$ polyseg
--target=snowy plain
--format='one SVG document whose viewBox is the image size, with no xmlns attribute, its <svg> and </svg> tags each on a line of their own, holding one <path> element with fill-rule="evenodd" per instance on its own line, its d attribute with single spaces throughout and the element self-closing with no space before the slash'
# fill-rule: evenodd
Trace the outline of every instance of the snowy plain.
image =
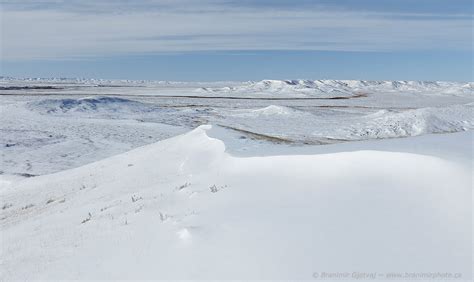
<svg viewBox="0 0 474 282">
<path fill-rule="evenodd" d="M 359 280 L 387 280 L 390 275 L 448 273 L 456 275 L 458 281 L 472 281 L 472 175 L 473 83 L 438 82 L 306 80 L 196 83 L 62 79 L 20 79 L 2 78 L 0 82 L 1 161 L 0 190 L 3 206 L 0 211 L 1 241 L 1 279 L 262 279 L 321 280 L 321 273 L 360 273 Z"/>
</svg>

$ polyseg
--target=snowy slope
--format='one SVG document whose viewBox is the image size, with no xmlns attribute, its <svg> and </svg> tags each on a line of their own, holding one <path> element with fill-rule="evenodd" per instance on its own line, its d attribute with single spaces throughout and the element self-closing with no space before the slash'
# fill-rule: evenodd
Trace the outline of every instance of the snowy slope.
<svg viewBox="0 0 474 282">
<path fill-rule="evenodd" d="M 222 141 L 208 135 L 223 136 L 227 131 L 215 131 L 209 126 L 201 126 L 191 132 L 78 168 L 50 175 L 16 181 L 3 180 L 0 187 L 4 209 L 0 210 L 1 238 L 1 279 L 307 279 L 313 279 L 315 273 L 328 272 L 409 272 L 413 271 L 461 273 L 468 282 L 470 274 L 471 240 L 471 169 L 468 162 L 455 162 L 442 157 L 453 153 L 446 151 L 436 156 L 405 153 L 403 147 L 433 143 L 438 149 L 465 150 L 473 136 L 469 133 L 429 137 L 432 141 L 408 139 L 399 147 L 389 146 L 394 152 L 366 150 L 329 153 L 238 158 L 228 154 Z"/>
<path fill-rule="evenodd" d="M 219 124 L 231 126 L 236 129 L 260 134 L 271 137 L 277 137 L 292 143 L 306 143 L 313 144 L 372 139 L 406 137 L 434 133 L 441 133 L 465 131 L 474 129 L 474 107 L 470 104 L 465 105 L 456 105 L 444 107 L 426 107 L 415 109 L 385 109 L 381 110 L 373 109 L 366 109 L 362 112 L 351 109 L 326 108 L 311 112 L 288 107 L 272 105 L 264 108 L 254 109 L 239 109 L 227 111 L 221 115 L 226 117 Z"/>
<path fill-rule="evenodd" d="M 76 99 L 47 99 L 36 102 L 29 103 L 30 108 L 34 110 L 39 110 L 46 113 L 67 113 L 74 112 L 76 113 L 81 112 L 85 113 L 92 112 L 126 112 L 145 113 L 157 109 L 151 105 L 117 97 L 97 96 L 99 97 L 87 97 Z"/>
</svg>

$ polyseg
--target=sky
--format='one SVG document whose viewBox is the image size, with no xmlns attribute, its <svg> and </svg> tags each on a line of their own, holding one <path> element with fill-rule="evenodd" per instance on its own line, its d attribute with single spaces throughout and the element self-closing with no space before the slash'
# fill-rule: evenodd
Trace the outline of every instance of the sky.
<svg viewBox="0 0 474 282">
<path fill-rule="evenodd" d="M 70 77 L 193 81 L 281 79 L 355 79 L 378 80 L 436 80 L 473 81 L 473 1 L 469 0 L 141 0 L 134 1 L 128 0 L 0 0 L 1 38 L 0 53 L 0 75 L 19 77 Z"/>
</svg>

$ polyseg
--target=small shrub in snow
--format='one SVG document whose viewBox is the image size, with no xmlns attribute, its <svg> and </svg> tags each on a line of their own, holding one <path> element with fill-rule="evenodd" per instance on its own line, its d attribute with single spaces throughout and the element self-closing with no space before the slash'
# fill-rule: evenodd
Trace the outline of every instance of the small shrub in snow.
<svg viewBox="0 0 474 282">
<path fill-rule="evenodd" d="M 160 215 L 160 219 L 163 223 L 165 221 L 170 217 L 166 214 L 164 214 L 160 212 L 159 215 Z"/>
<path fill-rule="evenodd" d="M 13 204 L 9 203 L 5 203 L 2 208 L 4 210 L 13 206 Z"/>
<path fill-rule="evenodd" d="M 143 208 L 145 206 L 141 205 L 139 208 L 135 209 L 135 213 L 139 213 Z"/>
<path fill-rule="evenodd" d="M 143 199 L 144 198 L 140 197 L 133 195 L 131 198 L 131 199 L 133 203 Z"/>
<path fill-rule="evenodd" d="M 22 206 L 22 210 L 25 210 L 30 208 L 34 206 L 34 204 L 29 204 L 27 205 L 23 207 Z"/>
<path fill-rule="evenodd" d="M 92 215 L 89 211 L 88 216 L 88 217 L 81 222 L 83 224 L 91 220 L 92 216 Z"/>
<path fill-rule="evenodd" d="M 180 190 L 185 189 L 185 188 L 190 186 L 192 184 L 187 182 L 182 185 L 178 187 L 177 186 L 177 190 Z"/>
<path fill-rule="evenodd" d="M 214 185 L 209 187 L 209 188 L 211 192 L 211 193 L 215 193 L 223 189 L 227 188 L 227 185 L 223 186 L 217 187 L 218 186 L 214 184 Z"/>
<path fill-rule="evenodd" d="M 216 185 L 214 183 L 214 185 L 209 187 L 209 188 L 211 192 L 211 193 L 215 193 L 219 191 Z"/>
</svg>

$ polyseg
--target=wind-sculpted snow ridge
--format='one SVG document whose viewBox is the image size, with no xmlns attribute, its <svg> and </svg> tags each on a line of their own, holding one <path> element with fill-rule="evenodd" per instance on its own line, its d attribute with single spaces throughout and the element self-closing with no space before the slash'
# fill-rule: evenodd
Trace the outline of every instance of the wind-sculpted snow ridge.
<svg viewBox="0 0 474 282">
<path fill-rule="evenodd" d="M 227 154 L 223 141 L 207 136 L 213 129 L 209 126 L 201 126 L 191 132 L 78 168 L 50 175 L 10 182 L 6 180 L 0 183 L 3 207 L 0 211 L 0 226 L 2 231 L 1 280 L 111 279 L 311 279 L 323 271 L 354 271 L 354 260 L 360 270 L 380 273 L 425 271 L 461 273 L 467 279 L 471 274 L 471 170 L 468 162 L 457 164 L 439 157 L 406 153 L 364 151 L 240 158 Z M 390 149 L 403 151 L 403 147 L 453 144 L 453 149 L 469 148 L 470 135 L 430 136 L 431 142 L 410 139 L 395 148 L 392 142 Z"/>
</svg>

